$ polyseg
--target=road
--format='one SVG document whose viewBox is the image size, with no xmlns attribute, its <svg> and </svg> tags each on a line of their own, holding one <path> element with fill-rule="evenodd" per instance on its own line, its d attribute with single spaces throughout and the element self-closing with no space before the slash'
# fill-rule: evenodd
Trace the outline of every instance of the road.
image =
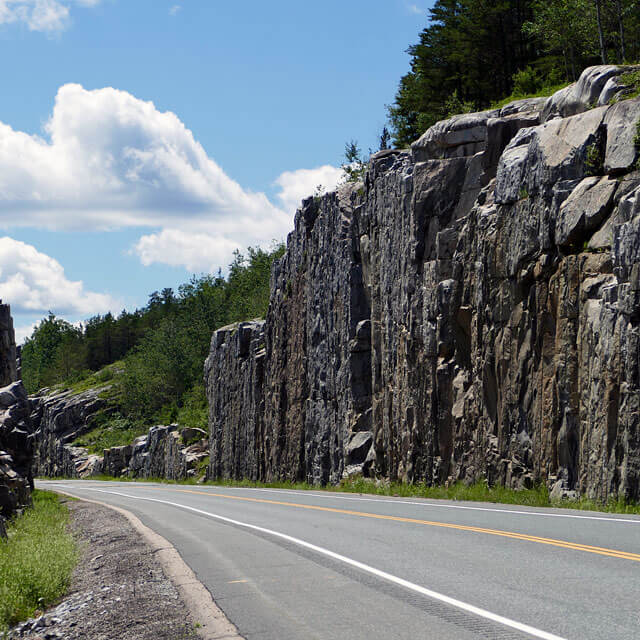
<svg viewBox="0 0 640 640">
<path fill-rule="evenodd" d="M 505 505 L 396 498 L 323 492 L 74 480 L 37 482 L 40 488 L 55 489 L 126 508 L 174 545 L 222 609 L 247 640 L 326 640 L 430 639 L 447 640 L 541 638 L 549 640 L 638 639 L 640 635 L 640 517 Z"/>
</svg>

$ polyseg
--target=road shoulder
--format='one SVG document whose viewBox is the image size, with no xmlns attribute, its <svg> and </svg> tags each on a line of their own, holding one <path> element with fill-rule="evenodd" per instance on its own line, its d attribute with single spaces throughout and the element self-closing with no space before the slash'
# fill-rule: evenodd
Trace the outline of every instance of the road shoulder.
<svg viewBox="0 0 640 640">
<path fill-rule="evenodd" d="M 24 623 L 13 630 L 11 637 L 29 640 L 52 640 L 58 638 L 77 640 L 90 637 L 95 640 L 198 640 L 240 639 L 238 632 L 212 600 L 211 596 L 170 543 L 141 523 L 137 517 L 122 509 L 89 500 L 68 501 L 73 531 L 81 546 L 81 557 L 73 576 L 69 594 L 62 603 L 38 618 Z"/>
</svg>

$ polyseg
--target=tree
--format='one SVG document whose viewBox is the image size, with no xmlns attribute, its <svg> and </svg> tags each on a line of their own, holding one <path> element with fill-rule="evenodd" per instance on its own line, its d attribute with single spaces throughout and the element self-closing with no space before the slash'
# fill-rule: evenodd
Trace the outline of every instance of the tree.
<svg viewBox="0 0 640 640">
<path fill-rule="evenodd" d="M 381 133 L 380 138 L 379 149 L 380 151 L 389 149 L 389 144 L 391 139 L 391 135 L 387 127 L 384 126 Z"/>
<path fill-rule="evenodd" d="M 345 144 L 345 151 L 344 155 L 345 161 L 341 167 L 344 173 L 346 182 L 357 182 L 361 180 L 364 175 L 366 168 L 366 163 L 362 156 L 362 152 L 358 146 L 357 141 L 353 140 Z"/>
<path fill-rule="evenodd" d="M 490 3 L 483 0 L 438 0 L 430 11 L 430 22 L 420 35 L 419 42 L 407 49 L 411 56 L 411 70 L 401 79 L 394 103 L 388 110 L 393 130 L 394 144 L 399 147 L 407 146 L 433 124 L 447 116 L 453 95 L 460 104 L 476 108 L 482 108 L 510 93 L 513 85 L 513 75 L 533 61 L 536 53 L 533 39 L 522 31 L 522 25 L 533 17 L 531 10 L 531 0 L 500 0 Z"/>
</svg>

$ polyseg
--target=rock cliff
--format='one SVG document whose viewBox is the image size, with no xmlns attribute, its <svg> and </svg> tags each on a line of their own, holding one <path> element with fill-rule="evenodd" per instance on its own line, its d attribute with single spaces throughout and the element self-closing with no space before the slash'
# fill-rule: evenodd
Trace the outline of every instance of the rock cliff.
<svg viewBox="0 0 640 640">
<path fill-rule="evenodd" d="M 149 478 L 184 479 L 198 474 L 201 461 L 208 456 L 208 442 L 206 432 L 198 429 L 186 428 L 179 429 L 178 425 L 152 427 L 147 434 L 135 439 L 133 443 L 103 450 L 103 455 L 90 454 L 87 448 L 73 445 L 75 441 L 97 426 L 94 418 L 108 409 L 103 393 L 109 387 L 101 387 L 79 392 L 68 390 L 56 392 L 46 389 L 31 397 L 32 410 L 31 419 L 34 429 L 34 454 L 33 471 L 36 476 L 53 477 L 87 477 L 103 475 Z"/>
<path fill-rule="evenodd" d="M 640 172 L 637 168 L 640 134 L 640 98 L 626 99 L 619 67 L 587 68 L 578 82 L 548 99 L 520 100 L 500 109 L 454 117 L 431 128 L 406 151 L 383 151 L 372 157 L 362 183 L 344 186 L 336 192 L 302 202 L 285 254 L 272 270 L 270 307 L 265 320 L 243 323 L 214 332 L 204 371 L 210 408 L 210 477 L 303 479 L 315 483 L 335 482 L 351 474 L 433 483 L 484 480 L 517 488 L 544 481 L 558 496 L 574 491 L 602 500 L 614 495 L 640 500 Z"/>
<path fill-rule="evenodd" d="M 93 420 L 98 412 L 105 407 L 105 401 L 100 397 L 105 388 L 95 388 L 77 394 L 69 390 L 55 392 L 45 389 L 31 397 L 32 409 L 31 417 L 35 432 L 35 450 L 33 467 L 34 475 L 48 477 L 77 477 L 101 473 L 101 458 L 95 455 L 90 455 L 86 448 L 73 446 L 73 442 L 93 428 Z"/>
<path fill-rule="evenodd" d="M 31 470 L 32 454 L 32 442 L 30 416 L 30 405 L 22 382 L 18 380 L 18 369 L 14 331 L 9 306 L 0 303 L 0 536 L 5 535 L 4 520 L 30 503 L 30 492 L 33 487 Z"/>
</svg>

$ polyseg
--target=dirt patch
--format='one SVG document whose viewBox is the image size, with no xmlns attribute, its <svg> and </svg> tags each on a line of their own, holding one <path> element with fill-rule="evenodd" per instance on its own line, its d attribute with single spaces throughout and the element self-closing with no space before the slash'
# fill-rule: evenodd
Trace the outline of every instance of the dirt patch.
<svg viewBox="0 0 640 640">
<path fill-rule="evenodd" d="M 166 577 L 154 552 L 134 529 L 125 517 L 103 506 L 81 501 L 67 501 L 74 533 L 81 546 L 81 559 L 73 575 L 69 596 L 59 605 L 38 618 L 27 621 L 12 631 L 10 637 L 31 640 L 51 640 L 61 638 L 72 640 L 189 640 L 197 638 L 196 621 L 192 619 L 172 582 Z"/>
</svg>

